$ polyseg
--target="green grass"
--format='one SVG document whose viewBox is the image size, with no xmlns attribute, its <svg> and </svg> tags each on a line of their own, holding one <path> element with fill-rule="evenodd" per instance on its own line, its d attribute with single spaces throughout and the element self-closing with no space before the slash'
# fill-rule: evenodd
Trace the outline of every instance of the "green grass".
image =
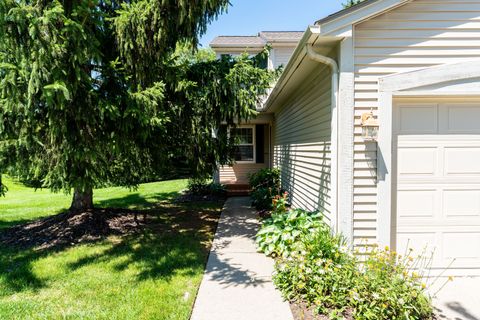
<svg viewBox="0 0 480 320">
<path fill-rule="evenodd" d="M 151 221 L 145 230 L 137 234 L 122 237 L 112 236 L 97 242 L 47 250 L 23 249 L 0 247 L 0 319 L 188 319 L 198 287 L 200 283 L 217 219 L 219 215 L 221 203 L 177 205 L 171 203 L 170 199 L 186 186 L 185 180 L 143 184 L 136 191 L 115 188 L 96 190 L 94 195 L 96 204 L 103 207 L 120 207 L 147 210 Z M 69 206 L 70 197 L 62 194 L 52 194 L 46 190 L 36 191 L 7 179 L 9 190 L 5 199 L 0 199 L 0 224 L 4 227 L 60 212 Z"/>
<path fill-rule="evenodd" d="M 45 189 L 35 189 L 26 187 L 22 184 L 4 176 L 3 181 L 8 188 L 5 198 L 0 198 L 0 229 L 16 224 L 59 213 L 69 208 L 71 202 L 72 196 L 64 193 L 53 193 Z M 158 202 L 170 199 L 178 194 L 180 190 L 185 189 L 187 184 L 187 180 L 174 180 L 166 182 L 159 182 L 143 184 L 133 191 L 128 189 L 117 187 L 100 189 L 94 190 L 94 201 L 96 206 L 105 207 L 125 208 L 136 209 L 144 209 L 154 207 Z"/>
</svg>

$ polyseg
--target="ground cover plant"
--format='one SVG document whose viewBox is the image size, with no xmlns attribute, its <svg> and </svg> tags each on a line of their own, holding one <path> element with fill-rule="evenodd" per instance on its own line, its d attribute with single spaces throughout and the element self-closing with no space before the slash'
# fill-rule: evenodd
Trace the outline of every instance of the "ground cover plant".
<svg viewBox="0 0 480 320">
<path fill-rule="evenodd" d="M 318 229 L 328 227 L 322 220 L 322 215 L 318 212 L 311 212 L 300 209 L 294 209 L 288 210 L 286 205 L 288 194 L 285 193 L 281 196 L 276 196 L 273 200 L 273 210 L 271 216 L 263 221 L 263 226 L 257 234 L 256 239 L 257 245 L 260 250 L 267 255 L 275 257 L 281 257 L 286 258 L 293 254 L 293 251 L 301 249 L 298 245 L 303 237 L 311 233 L 317 233 Z"/>
<path fill-rule="evenodd" d="M 320 214 L 297 209 L 286 209 L 284 197 L 275 197 L 273 203 L 272 217 L 264 220 L 262 226 L 257 235 L 257 243 L 260 250 L 276 257 L 274 283 L 286 299 L 292 302 L 294 314 L 299 319 L 309 318 L 318 319 L 403 320 L 416 319 L 420 320 L 433 319 L 433 310 L 430 297 L 427 293 L 427 284 L 422 282 L 422 275 L 414 271 L 427 268 L 429 259 L 422 257 L 414 257 L 411 251 L 401 255 L 389 250 L 376 247 L 368 252 L 363 259 L 353 253 L 341 235 L 335 235 Z"/>
<path fill-rule="evenodd" d="M 252 201 L 252 205 L 258 210 L 268 210 L 272 209 L 272 199 L 276 196 L 281 194 L 280 185 L 280 170 L 275 168 L 269 169 L 270 168 L 265 168 L 249 176 L 249 183 L 252 190 L 251 195 Z"/>
<path fill-rule="evenodd" d="M 61 194 L 53 194 L 46 190 L 33 190 L 4 177 L 4 182 L 10 190 L 0 201 L 0 302 L 0 319 L 188 319 L 203 272 L 222 202 L 177 203 L 172 200 L 187 186 L 187 180 L 180 180 L 143 184 L 136 190 L 110 188 L 95 190 L 95 204 L 99 209 L 78 213 L 63 211 L 69 206 L 71 197 Z"/>
</svg>

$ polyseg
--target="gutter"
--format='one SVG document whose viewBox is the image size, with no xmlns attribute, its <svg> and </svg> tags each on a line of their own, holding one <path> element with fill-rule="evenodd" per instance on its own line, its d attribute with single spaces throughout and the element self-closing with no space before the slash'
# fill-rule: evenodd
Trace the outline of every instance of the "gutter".
<svg viewBox="0 0 480 320">
<path fill-rule="evenodd" d="M 337 209 L 338 207 L 338 141 L 338 117 L 339 75 L 339 70 L 338 63 L 333 59 L 315 52 L 312 45 L 308 44 L 305 47 L 308 58 L 314 61 L 327 66 L 331 71 L 331 117 L 332 115 L 331 124 L 331 144 L 330 148 L 331 156 L 331 166 L 330 170 L 331 182 L 331 214 L 334 214 L 335 219 L 333 227 L 338 228 L 339 214 Z"/>
</svg>

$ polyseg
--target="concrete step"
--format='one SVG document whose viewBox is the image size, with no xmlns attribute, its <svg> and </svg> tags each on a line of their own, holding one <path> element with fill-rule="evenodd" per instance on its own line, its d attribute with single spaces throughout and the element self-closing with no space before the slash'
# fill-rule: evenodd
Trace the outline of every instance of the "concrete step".
<svg viewBox="0 0 480 320">
<path fill-rule="evenodd" d="M 227 192 L 227 196 L 231 197 L 234 196 L 248 196 L 250 193 L 251 189 L 249 185 L 247 184 L 227 184 L 226 186 Z"/>
</svg>

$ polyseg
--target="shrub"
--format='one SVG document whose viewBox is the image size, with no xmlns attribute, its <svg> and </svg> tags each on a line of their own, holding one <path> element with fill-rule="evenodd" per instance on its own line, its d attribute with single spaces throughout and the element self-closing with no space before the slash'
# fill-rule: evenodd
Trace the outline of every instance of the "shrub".
<svg viewBox="0 0 480 320">
<path fill-rule="evenodd" d="M 426 291 L 426 286 L 418 275 L 410 269 L 415 263 L 413 258 L 399 258 L 395 252 L 376 250 L 372 251 L 366 261 L 362 262 L 355 258 L 343 244 L 342 239 L 323 232 L 311 237 L 305 237 L 301 246 L 303 251 L 289 258 L 277 261 L 274 279 L 275 284 L 287 299 L 303 301 L 315 307 L 320 314 L 328 314 L 332 318 L 349 310 L 355 319 L 369 320 L 406 319 L 432 319 L 432 309 L 431 300 Z"/>
<path fill-rule="evenodd" d="M 252 188 L 265 188 L 280 189 L 280 170 L 276 168 L 270 169 L 266 168 L 261 170 L 249 176 L 249 183 Z"/>
<path fill-rule="evenodd" d="M 200 196 L 210 196 L 208 195 L 217 196 L 226 196 L 226 189 L 224 185 L 212 182 L 205 179 L 201 179 L 193 178 L 188 181 L 187 189 L 190 194 Z"/>
<path fill-rule="evenodd" d="M 412 265 L 418 265 L 417 261 L 423 257 L 414 258 L 408 255 L 403 258 L 396 253 L 387 249 L 381 250 L 374 249 L 362 265 L 361 277 L 356 279 L 350 303 L 353 308 L 358 319 L 430 319 L 433 311 L 430 298 L 426 293 L 426 284 L 421 282 L 421 278 L 416 272 L 412 270 Z"/>
<path fill-rule="evenodd" d="M 430 297 L 426 292 L 427 285 L 421 282 L 421 275 L 417 274 L 413 269 L 423 269 L 432 261 L 423 257 L 414 258 L 409 254 L 401 256 L 387 248 L 380 250 L 376 247 L 367 253 L 367 259 L 361 260 L 354 255 L 342 235 L 334 235 L 319 213 L 298 209 L 286 210 L 286 195 L 274 197 L 272 202 L 273 210 L 271 218 L 264 220 L 256 240 L 261 251 L 277 258 L 275 267 L 274 282 L 285 298 L 291 301 L 300 301 L 315 308 L 319 314 L 329 315 L 330 319 L 343 319 L 343 314 L 350 313 L 354 319 L 369 320 L 432 319 L 433 311 Z"/>
<path fill-rule="evenodd" d="M 272 208 L 272 198 L 280 194 L 280 173 L 279 169 L 263 169 L 249 176 L 249 183 L 252 189 L 251 195 L 252 199 L 252 205 L 258 210 L 268 210 Z"/>
<path fill-rule="evenodd" d="M 274 282 L 277 287 L 288 300 L 304 301 L 316 307 L 317 311 L 322 314 L 327 314 L 332 312 L 337 314 L 346 311 L 348 304 L 349 294 L 352 282 L 358 272 L 356 268 L 354 257 L 345 245 L 342 237 L 333 235 L 327 226 L 314 234 L 303 237 L 301 243 L 297 245 L 300 249 L 287 259 L 277 260 L 275 269 Z"/>
</svg>

